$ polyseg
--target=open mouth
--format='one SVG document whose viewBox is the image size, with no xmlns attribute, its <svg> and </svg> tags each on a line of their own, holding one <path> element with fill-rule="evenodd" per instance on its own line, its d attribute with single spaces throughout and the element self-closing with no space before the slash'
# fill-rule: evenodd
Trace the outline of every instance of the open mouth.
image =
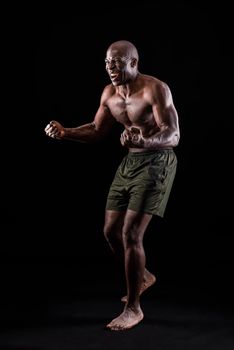
<svg viewBox="0 0 234 350">
<path fill-rule="evenodd" d="M 115 80 L 119 77 L 119 73 L 110 73 L 110 76 L 111 80 L 115 81 L 113 80 Z"/>
</svg>

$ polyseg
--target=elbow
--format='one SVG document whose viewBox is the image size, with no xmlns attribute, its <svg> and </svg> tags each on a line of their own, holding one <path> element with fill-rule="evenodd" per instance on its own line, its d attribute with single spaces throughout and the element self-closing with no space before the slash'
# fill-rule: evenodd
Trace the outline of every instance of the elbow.
<svg viewBox="0 0 234 350">
<path fill-rule="evenodd" d="M 90 127 L 92 131 L 90 139 L 89 138 L 88 143 L 96 143 L 100 141 L 102 139 L 103 135 L 102 130 L 100 130 L 100 129 L 93 121 L 91 124 L 90 122 Z"/>
<path fill-rule="evenodd" d="M 180 140 L 180 136 L 178 132 L 177 132 L 173 134 L 172 139 L 172 147 L 174 147 L 178 146 Z"/>
</svg>

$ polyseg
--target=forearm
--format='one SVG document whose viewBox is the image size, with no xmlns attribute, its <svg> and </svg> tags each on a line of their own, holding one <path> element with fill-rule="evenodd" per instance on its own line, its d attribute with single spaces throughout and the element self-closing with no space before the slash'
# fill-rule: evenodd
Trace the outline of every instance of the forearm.
<svg viewBox="0 0 234 350">
<path fill-rule="evenodd" d="M 96 129 L 94 121 L 93 123 L 89 123 L 78 127 L 72 128 L 64 128 L 64 133 L 62 138 L 64 139 L 71 140 L 83 143 L 89 143 L 98 141 L 102 134 L 97 130 Z"/>
<path fill-rule="evenodd" d="M 179 141 L 179 132 L 175 131 L 171 131 L 170 129 L 168 129 L 158 132 L 151 136 L 147 138 L 144 137 L 144 148 L 151 149 L 157 149 L 169 147 L 174 147 L 178 145 Z"/>
</svg>

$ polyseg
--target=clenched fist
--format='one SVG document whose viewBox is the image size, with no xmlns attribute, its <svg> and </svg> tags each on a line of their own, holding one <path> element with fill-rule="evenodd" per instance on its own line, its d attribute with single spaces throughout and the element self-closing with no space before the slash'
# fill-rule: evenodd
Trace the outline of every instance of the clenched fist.
<svg viewBox="0 0 234 350">
<path fill-rule="evenodd" d="M 62 139 L 64 137 L 65 133 L 65 129 L 59 122 L 52 120 L 45 128 L 44 130 L 47 136 L 57 139 Z"/>
<path fill-rule="evenodd" d="M 140 147 L 138 148 L 144 147 L 144 138 L 142 134 L 141 128 L 131 127 L 129 129 L 125 129 L 123 133 L 121 134 L 120 141 L 122 145 L 122 146 L 129 147 Z"/>
</svg>

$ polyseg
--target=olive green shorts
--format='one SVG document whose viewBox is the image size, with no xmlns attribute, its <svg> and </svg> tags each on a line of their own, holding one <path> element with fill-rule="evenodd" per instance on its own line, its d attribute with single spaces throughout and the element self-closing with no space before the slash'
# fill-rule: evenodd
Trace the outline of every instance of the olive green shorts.
<svg viewBox="0 0 234 350">
<path fill-rule="evenodd" d="M 177 163 L 176 155 L 172 149 L 162 149 L 164 150 L 159 150 L 139 152 L 129 152 L 123 159 L 117 170 L 108 194 L 106 206 L 106 210 L 125 211 L 128 209 L 135 211 L 156 215 L 163 217 L 176 173 Z"/>
</svg>

